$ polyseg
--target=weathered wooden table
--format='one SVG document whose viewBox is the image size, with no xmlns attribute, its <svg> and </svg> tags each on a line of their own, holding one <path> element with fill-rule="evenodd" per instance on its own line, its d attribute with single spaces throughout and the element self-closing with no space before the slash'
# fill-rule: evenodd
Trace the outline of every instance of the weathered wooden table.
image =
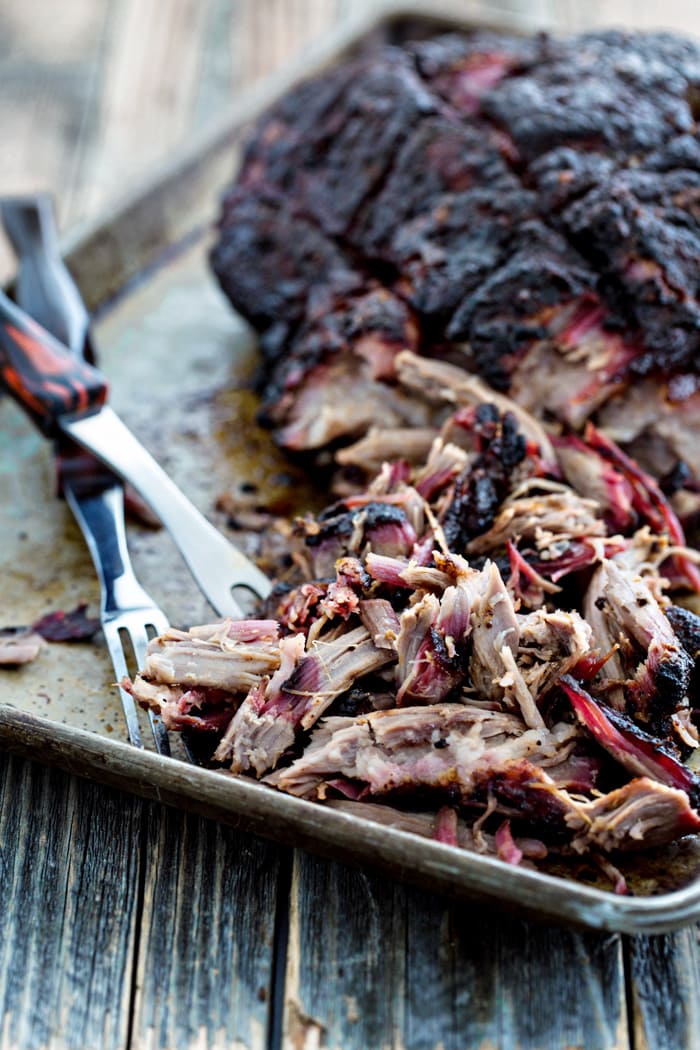
<svg viewBox="0 0 700 1050">
<path fill-rule="evenodd" d="M 276 846 L 240 832 L 0 753 L 0 1048 L 252 1048 L 339 1048 L 349 1050 L 492 1047 L 682 1049 L 700 1046 L 700 960 L 695 929 L 649 939 L 574 932 L 507 917 L 483 906 L 458 904 L 392 883 L 387 879 Z M 201 59 L 229 18 L 252 77 L 264 69 L 270 46 L 279 58 L 347 9 L 343 2 L 285 3 L 172 3 L 159 23 L 155 3 L 100 5 L 74 0 L 64 5 L 75 25 L 84 25 L 82 49 L 62 82 L 70 96 L 77 91 L 77 68 L 93 77 L 84 106 L 78 162 L 66 173 L 44 151 L 44 179 L 73 193 L 63 210 L 75 213 L 78 190 L 92 184 L 100 196 L 120 149 L 147 149 L 156 121 L 166 142 L 176 132 L 162 120 L 192 121 L 204 96 L 228 89 L 219 51 L 211 51 L 218 68 L 198 80 L 192 71 L 194 39 Z M 119 44 L 132 46 L 141 73 L 148 67 L 137 21 L 152 16 L 150 53 L 164 66 L 183 49 L 189 56 L 183 80 L 167 106 L 144 118 L 130 92 Z M 36 93 L 20 99 L 18 71 L 0 71 L 0 95 L 24 105 L 24 122 L 12 112 L 18 153 L 29 157 L 41 125 Z M 25 32 L 39 4 L 7 4 Z M 61 100 L 51 96 L 46 65 L 40 99 L 53 117 Z M 31 180 L 7 176 L 7 165 L 0 190 L 34 188 Z M 51 49 L 48 25 L 34 28 L 40 47 Z M 104 74 L 95 57 L 100 46 L 108 56 Z M 96 119 L 99 108 L 113 117 L 109 126 Z M 134 86 L 144 92 L 144 73 Z"/>
<path fill-rule="evenodd" d="M 36 1047 L 97 1048 L 340 1048 L 344 1050 L 493 1047 L 565 1048 L 691 1048 L 698 1047 L 700 974 L 695 930 L 638 939 L 569 931 L 528 923 L 476 906 L 460 905 L 391 883 L 386 879 L 283 849 L 207 820 L 186 815 L 8 756 L 0 756 L 0 997 L 2 1050 Z"/>
</svg>

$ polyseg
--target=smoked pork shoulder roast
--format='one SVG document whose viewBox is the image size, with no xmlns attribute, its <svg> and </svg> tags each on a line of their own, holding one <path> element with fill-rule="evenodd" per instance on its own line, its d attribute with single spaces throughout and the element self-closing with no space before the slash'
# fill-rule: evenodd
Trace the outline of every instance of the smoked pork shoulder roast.
<svg viewBox="0 0 700 1050">
<path fill-rule="evenodd" d="M 362 54 L 295 88 L 260 120 L 250 136 L 237 179 L 225 196 L 211 265 L 233 306 L 258 329 L 264 358 L 263 408 L 280 444 L 293 451 L 350 445 L 368 432 L 391 448 L 403 430 L 436 427 L 436 408 L 415 391 L 409 396 L 396 383 L 395 357 L 403 349 L 452 361 L 477 374 L 540 417 L 578 431 L 589 417 L 670 488 L 696 490 L 700 477 L 695 449 L 700 439 L 700 143 L 695 119 L 700 111 L 700 47 L 672 34 L 605 31 L 559 39 L 498 35 L 488 32 L 444 36 Z M 346 448 L 343 462 L 363 466 L 364 444 L 357 454 Z"/>
</svg>

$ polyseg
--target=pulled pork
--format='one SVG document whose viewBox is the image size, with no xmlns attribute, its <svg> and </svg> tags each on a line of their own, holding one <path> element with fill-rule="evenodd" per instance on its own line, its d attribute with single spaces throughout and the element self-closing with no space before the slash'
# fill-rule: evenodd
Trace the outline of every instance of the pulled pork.
<svg viewBox="0 0 700 1050">
<path fill-rule="evenodd" d="M 654 847 L 700 829 L 700 783 L 684 760 L 697 745 L 700 618 L 676 602 L 696 589 L 695 554 L 686 547 L 681 526 L 660 489 L 609 440 L 592 431 L 551 441 L 540 425 L 500 394 L 487 401 L 488 388 L 450 366 L 400 354 L 399 370 L 431 379 L 435 397 L 452 390 L 452 410 L 421 463 L 388 459 L 364 492 L 355 493 L 296 525 L 294 560 L 304 578 L 275 590 L 262 619 L 170 630 L 150 643 L 145 665 L 128 688 L 140 703 L 161 713 L 167 728 L 217 732 L 214 762 L 306 799 L 434 808 L 438 841 L 459 843 L 457 818 L 473 822 L 472 840 L 490 836 L 495 852 L 510 864 L 530 855 L 518 843 L 537 841 L 545 852 L 628 851 Z"/>
</svg>

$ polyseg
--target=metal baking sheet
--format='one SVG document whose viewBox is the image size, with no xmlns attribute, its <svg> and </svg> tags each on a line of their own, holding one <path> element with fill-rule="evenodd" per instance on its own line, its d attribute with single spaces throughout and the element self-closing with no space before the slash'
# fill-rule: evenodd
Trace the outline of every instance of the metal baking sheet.
<svg viewBox="0 0 700 1050">
<path fill-rule="evenodd" d="M 236 115 L 151 185 L 92 228 L 75 235 L 66 256 L 91 308 L 97 311 L 96 335 L 103 369 L 111 380 L 113 406 L 198 506 L 223 530 L 228 524 L 214 504 L 220 493 L 250 481 L 278 505 L 318 503 L 319 495 L 255 424 L 255 399 L 247 388 L 257 361 L 254 334 L 229 308 L 208 273 L 207 256 L 218 195 L 233 173 L 242 126 L 301 74 L 293 69 L 241 104 Z M 264 835 L 336 858 L 385 868 L 397 877 L 454 895 L 487 898 L 540 917 L 624 932 L 656 932 L 700 919 L 700 841 L 685 840 L 650 857 L 626 861 L 622 867 L 635 894 L 624 898 L 600 887 L 600 875 L 588 862 L 552 864 L 538 872 L 508 866 L 493 858 L 453 848 L 357 814 L 356 810 L 328 807 L 283 795 L 253 781 L 129 747 L 108 656 L 99 636 L 93 643 L 49 645 L 35 662 L 17 670 L 0 670 L 0 746 L 80 774 L 247 828 Z M 28 624 L 47 611 L 72 608 L 82 600 L 97 610 L 98 590 L 88 552 L 66 506 L 53 497 L 51 449 L 6 397 L 0 404 L 0 626 Z M 138 576 L 176 625 L 204 622 L 211 615 L 166 533 L 131 523 L 128 540 Z M 304 63 L 305 75 L 372 35 L 384 39 L 437 28 L 433 10 L 427 19 L 413 9 L 356 25 L 351 32 L 324 42 Z M 462 4 L 460 17 L 447 11 L 449 24 L 475 25 Z M 254 555 L 257 539 L 233 534 Z"/>
</svg>

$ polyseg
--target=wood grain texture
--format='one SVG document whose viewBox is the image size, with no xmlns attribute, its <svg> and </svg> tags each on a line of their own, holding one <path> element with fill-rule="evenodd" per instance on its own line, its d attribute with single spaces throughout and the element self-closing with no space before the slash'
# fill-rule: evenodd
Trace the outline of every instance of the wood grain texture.
<svg viewBox="0 0 700 1050">
<path fill-rule="evenodd" d="M 268 1044 L 276 892 L 281 850 L 256 838 L 202 819 L 151 805 L 148 814 L 144 894 L 132 1045 L 139 1048 L 174 1050 L 197 1047 L 208 1050 L 263 1050 Z"/>
<path fill-rule="evenodd" d="M 635 1050 L 676 1050 L 681 1047 L 696 1050 L 700 1045 L 700 954 L 698 948 L 698 928 L 693 928 L 672 934 L 628 939 L 627 952 L 632 1017 L 631 1021 Z"/>
<path fill-rule="evenodd" d="M 157 0 L 120 0 L 111 8 L 111 25 L 101 71 L 99 112 L 90 168 L 83 173 L 84 211 L 90 215 L 98 210 L 126 184 L 142 175 L 184 141 L 191 126 L 190 111 L 200 62 L 204 59 L 201 49 L 201 31 L 206 5 L 194 0 L 172 0 L 166 6 Z"/>
<path fill-rule="evenodd" d="M 3 113 L 3 148 L 0 160 L 0 191 L 5 194 L 49 190 L 56 194 L 62 225 L 74 222 L 83 215 L 81 185 L 92 156 L 91 146 L 98 128 L 98 102 L 104 41 L 109 29 L 109 5 L 91 0 L 64 0 L 47 16 L 46 4 L 35 1 L 3 3 L 0 12 L 0 101 Z M 6 252 L 2 261 L 8 266 L 10 257 Z"/>
<path fill-rule="evenodd" d="M 285 1050 L 390 1048 L 396 1050 L 465 1050 L 471 1046 L 543 1050 L 578 1047 L 588 1050 L 622 1050 L 629 1046 L 621 940 L 617 936 L 578 933 L 512 919 L 479 905 L 459 905 L 395 885 L 391 880 L 322 862 L 299 852 L 292 881 L 283 1046 Z"/>
<path fill-rule="evenodd" d="M 0 158 L 0 194 L 51 191 L 56 197 L 61 228 L 87 220 L 139 182 L 229 109 L 241 92 L 284 64 L 345 14 L 370 5 L 368 0 L 179 0 L 64 0 L 47 16 L 46 0 L 7 0 L 0 11 L 0 106 L 3 112 L 3 149 Z M 0 281 L 10 276 L 13 268 L 11 252 L 0 242 Z"/>
<path fill-rule="evenodd" d="M 141 823 L 144 803 L 129 796 L 45 769 L 32 763 L 0 754 L 0 1046 L 5 1050 L 51 1047 L 79 1050 L 94 1046 L 106 1050 L 126 1047 L 136 920 L 137 895 L 133 891 L 139 879 Z"/>
<path fill-rule="evenodd" d="M 667 28 L 678 32 L 700 36 L 700 8 L 695 0 L 645 0 L 588 0 L 584 3 L 578 0 L 550 0 L 557 22 L 575 30 L 604 25 L 611 26 L 631 26 L 641 29 Z"/>
</svg>

